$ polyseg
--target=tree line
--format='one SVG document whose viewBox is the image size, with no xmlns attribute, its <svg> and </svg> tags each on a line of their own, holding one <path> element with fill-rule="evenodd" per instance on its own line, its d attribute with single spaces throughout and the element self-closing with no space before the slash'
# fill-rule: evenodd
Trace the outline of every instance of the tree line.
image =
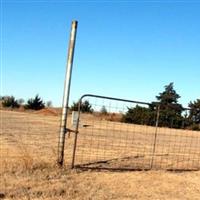
<svg viewBox="0 0 200 200">
<path fill-rule="evenodd" d="M 45 103 L 38 94 L 33 98 L 29 98 L 26 103 L 24 100 L 25 99 L 19 98 L 21 99 L 17 99 L 13 96 L 1 96 L 0 99 L 2 106 L 6 108 L 17 108 L 22 107 L 26 109 L 37 110 L 38 110 L 42 109 L 46 107 L 50 107 L 52 106 L 52 102 L 50 101 L 48 101 Z"/>
<path fill-rule="evenodd" d="M 22 107 L 26 109 L 37 110 L 44 109 L 42 108 L 48 107 L 52 107 L 52 102 L 50 101 L 44 102 L 41 97 L 37 94 L 34 98 L 29 98 L 26 103 L 23 98 L 16 99 L 14 96 L 0 96 L 0 101 L 3 107 L 8 108 L 15 109 L 13 108 L 18 108 Z M 86 101 L 81 102 L 81 112 L 86 113 L 93 113 L 94 110 L 93 110 L 92 106 L 89 101 L 85 100 Z M 69 107 L 70 111 L 78 111 L 79 104 L 79 100 L 78 102 L 73 102 L 71 106 Z"/>
<path fill-rule="evenodd" d="M 177 128 L 197 130 L 200 130 L 200 99 L 197 99 L 188 103 L 188 108 L 184 108 L 182 104 L 179 103 L 180 96 L 174 88 L 174 83 L 172 82 L 165 86 L 164 87 L 164 91 L 160 93 L 156 96 L 156 102 L 152 102 L 147 105 L 149 106 L 143 106 L 137 105 L 133 107 L 128 107 L 126 113 L 122 115 L 121 121 L 127 123 L 131 123 L 143 125 L 148 125 L 155 126 L 158 121 L 158 126 L 162 127 Z M 85 100 L 87 101 L 81 102 L 80 110 L 84 113 L 90 113 L 94 112 L 93 108 L 89 101 Z M 74 102 L 70 108 L 71 111 L 78 111 L 79 102 Z M 105 115 L 111 113 L 108 113 L 105 106 L 102 106 L 100 113 Z M 157 115 L 159 111 L 159 116 Z"/>
<path fill-rule="evenodd" d="M 128 108 L 128 110 L 123 116 L 122 121 L 128 123 L 140 124 L 145 125 L 155 125 L 156 123 L 158 111 L 159 108 L 159 114 L 158 125 L 161 127 L 177 128 L 181 128 L 185 129 L 186 128 L 196 130 L 200 130 L 200 99 L 198 99 L 194 101 L 190 101 L 188 104 L 188 108 L 184 108 L 178 101 L 181 96 L 175 91 L 173 83 L 170 83 L 164 87 L 164 91 L 160 93 L 157 97 L 156 95 L 157 102 L 151 102 L 148 107 L 144 107 L 139 105 L 137 105 L 134 107 Z"/>
<path fill-rule="evenodd" d="M 128 107 L 126 113 L 122 117 L 121 121 L 126 123 L 130 123 L 155 126 L 157 120 L 158 118 L 158 124 L 160 127 L 179 128 L 196 130 L 200 130 L 200 99 L 197 99 L 188 103 L 188 108 L 184 108 L 179 102 L 180 95 L 176 91 L 174 88 L 174 83 L 170 83 L 164 87 L 164 91 L 160 93 L 156 96 L 156 102 L 150 102 L 147 107 L 143 106 L 137 105 L 133 107 Z M 13 96 L 6 96 L 0 97 L 0 100 L 3 107 L 18 108 L 22 106 L 26 109 L 38 110 L 42 109 L 46 107 L 52 107 L 52 101 L 44 102 L 38 94 L 33 98 L 31 98 L 25 103 L 23 99 L 17 99 Z M 84 100 L 86 101 L 81 102 L 81 112 L 86 113 L 93 113 L 94 109 L 88 100 Z M 78 111 L 79 102 L 74 102 L 70 107 L 70 111 Z M 103 115 L 109 114 L 103 105 L 99 113 L 105 114 Z M 158 108 L 159 110 L 159 119 L 158 116 Z"/>
</svg>

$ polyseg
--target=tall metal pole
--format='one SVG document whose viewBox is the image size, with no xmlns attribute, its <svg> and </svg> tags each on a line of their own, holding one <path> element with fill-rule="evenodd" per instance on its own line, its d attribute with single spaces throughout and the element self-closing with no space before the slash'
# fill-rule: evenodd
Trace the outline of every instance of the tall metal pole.
<svg viewBox="0 0 200 200">
<path fill-rule="evenodd" d="M 75 46 L 76 34 L 78 22 L 76 21 L 72 21 L 71 31 L 69 45 L 68 50 L 68 54 L 67 67 L 65 80 L 64 87 L 63 103 L 62 108 L 62 113 L 60 126 L 60 130 L 58 148 L 58 161 L 57 159 L 58 164 L 62 166 L 63 165 L 64 157 L 65 136 L 65 135 L 67 131 L 67 118 L 68 106 L 70 90 L 71 78 L 72 73 L 72 69 L 74 53 Z"/>
</svg>

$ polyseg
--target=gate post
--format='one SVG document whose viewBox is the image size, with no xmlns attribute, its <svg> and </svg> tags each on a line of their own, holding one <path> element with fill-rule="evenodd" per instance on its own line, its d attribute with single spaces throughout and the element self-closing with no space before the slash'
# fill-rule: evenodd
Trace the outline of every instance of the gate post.
<svg viewBox="0 0 200 200">
<path fill-rule="evenodd" d="M 72 70 L 73 61 L 75 45 L 76 35 L 78 21 L 72 21 L 70 38 L 68 50 L 68 54 L 67 67 L 65 80 L 64 87 L 64 91 L 62 109 L 62 113 L 60 126 L 60 130 L 58 146 L 58 158 L 57 163 L 61 166 L 63 165 L 64 155 L 65 136 L 65 135 L 67 131 L 67 116 L 69 99 L 70 89 L 71 80 Z"/>
</svg>

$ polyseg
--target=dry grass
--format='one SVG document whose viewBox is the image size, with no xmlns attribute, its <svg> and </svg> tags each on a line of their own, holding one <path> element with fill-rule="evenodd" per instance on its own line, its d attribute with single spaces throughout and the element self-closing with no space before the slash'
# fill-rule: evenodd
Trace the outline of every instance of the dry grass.
<svg viewBox="0 0 200 200">
<path fill-rule="evenodd" d="M 200 199 L 199 195 L 200 191 L 200 172 L 175 173 L 162 171 L 134 172 L 110 172 L 102 171 L 104 172 L 76 171 L 62 170 L 52 166 L 44 165 L 46 166 L 40 165 L 31 170 L 18 172 L 16 171 L 12 173 L 5 173 L 1 175 L 1 190 L 5 195 L 7 199 L 52 199 L 62 200 L 67 199 L 82 199 L 86 200 L 93 199 L 99 200 L 106 199 L 148 199 L 173 200 L 177 199 L 184 200 L 189 199 L 191 200 Z"/>
<path fill-rule="evenodd" d="M 5 195 L 5 199 L 17 199 L 21 200 L 26 199 L 53 199 L 57 200 L 72 199 L 99 199 L 163 199 L 182 199 L 192 199 L 190 200 L 200 199 L 200 171 L 183 172 L 153 171 L 113 172 L 109 171 L 73 170 L 69 170 L 66 165 L 62 170 L 55 165 L 59 122 L 58 116 L 51 116 L 38 114 L 9 111 L 1 111 L 1 117 L 0 142 L 1 146 L 0 171 L 1 180 L 0 191 L 0 198 Z M 116 122 L 101 121 L 94 126 L 90 126 L 86 128 L 80 128 L 79 143 L 76 162 L 87 161 L 92 160 L 92 153 L 100 159 L 102 157 L 106 159 L 116 154 L 117 150 L 106 149 L 105 141 L 103 131 L 99 131 L 95 138 L 99 140 L 99 143 L 92 143 L 92 146 L 87 145 L 88 150 L 94 149 L 101 144 L 104 144 L 104 148 L 98 150 L 95 155 L 93 151 L 83 158 L 82 150 L 86 151 L 85 142 L 81 138 L 81 133 L 85 133 L 87 137 L 92 136 L 88 133 L 97 133 L 97 129 L 107 130 L 106 133 L 110 132 L 112 137 L 118 129 L 118 140 L 116 136 L 116 146 L 124 147 L 121 142 L 128 141 L 123 140 L 124 128 Z M 134 126 L 134 130 L 139 134 L 135 135 L 136 144 L 144 145 L 140 131 L 149 130 L 144 133 L 152 135 L 154 132 L 151 127 L 146 127 Z M 73 135 L 66 141 L 66 164 L 70 164 L 71 151 L 73 142 Z M 99 121 L 91 116 L 83 116 L 81 123 L 94 123 L 94 120 Z M 134 153 L 140 148 L 133 149 L 129 142 L 126 142 L 126 147 Z M 177 137 L 183 134 L 176 130 L 171 130 L 171 134 Z M 160 142 L 162 148 L 167 135 L 166 131 L 161 131 L 164 135 L 165 140 Z M 144 140 L 147 146 L 146 151 L 151 142 L 148 140 Z M 189 132 L 184 132 L 185 136 L 191 136 Z M 131 126 L 128 132 L 130 136 Z M 196 139 L 199 136 L 194 133 Z M 166 150 L 173 146 L 169 145 Z M 116 149 L 114 143 L 112 148 Z M 109 136 L 105 138 L 109 141 Z M 103 138 L 100 142 L 99 138 Z M 191 144 L 192 138 L 189 144 Z"/>
</svg>

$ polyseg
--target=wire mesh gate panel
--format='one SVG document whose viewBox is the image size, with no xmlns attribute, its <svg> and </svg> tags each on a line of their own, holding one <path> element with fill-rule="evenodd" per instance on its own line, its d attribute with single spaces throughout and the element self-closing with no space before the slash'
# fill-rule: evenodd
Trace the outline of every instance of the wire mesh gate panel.
<svg viewBox="0 0 200 200">
<path fill-rule="evenodd" d="M 140 119 L 140 125 L 131 123 L 124 123 L 124 117 L 129 108 L 136 108 L 136 107 L 144 109 L 153 105 L 147 103 L 92 95 L 85 95 L 81 98 L 82 106 L 85 102 L 92 106 L 86 111 L 91 111 L 90 113 L 86 112 L 80 112 L 81 107 L 79 111 L 79 119 L 77 125 L 77 133 L 67 139 L 68 150 L 66 150 L 67 157 L 67 161 L 72 163 L 72 167 L 119 170 L 154 169 L 183 170 L 196 170 L 200 168 L 200 132 L 195 131 L 171 128 L 159 127 L 159 114 L 162 112 L 157 107 L 151 116 L 152 124 L 148 125 L 145 125 L 145 113 Z M 137 120 L 137 113 L 134 114 Z"/>
</svg>

